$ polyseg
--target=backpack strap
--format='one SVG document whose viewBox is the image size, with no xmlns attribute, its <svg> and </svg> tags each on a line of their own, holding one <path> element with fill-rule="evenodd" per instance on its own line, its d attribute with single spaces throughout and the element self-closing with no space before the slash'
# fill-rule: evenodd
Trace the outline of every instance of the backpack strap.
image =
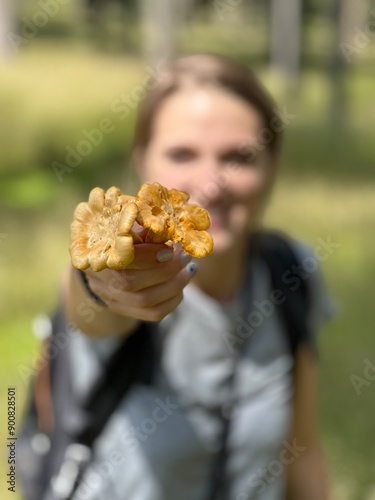
<svg viewBox="0 0 375 500">
<path fill-rule="evenodd" d="M 260 256 L 266 263 L 270 271 L 273 290 L 280 290 L 285 300 L 277 306 L 283 321 L 285 331 L 289 341 L 290 350 L 294 358 L 298 346 L 304 343 L 309 343 L 311 339 L 311 333 L 307 321 L 310 301 L 308 284 L 306 279 L 299 278 L 295 271 L 301 269 L 301 265 L 292 247 L 292 242 L 290 238 L 279 232 L 274 231 L 259 234 L 259 241 Z"/>
<path fill-rule="evenodd" d="M 92 458 L 92 448 L 95 440 L 101 434 L 109 419 L 132 386 L 135 381 L 146 384 L 151 383 L 155 356 L 152 326 L 147 323 L 141 323 L 140 327 L 132 334 L 126 337 L 109 360 L 100 378 L 89 393 L 81 407 L 77 408 L 73 401 L 72 393 L 60 393 L 62 381 L 58 379 L 60 371 L 56 362 L 52 374 L 52 385 L 55 389 L 54 396 L 54 403 L 60 404 L 60 411 L 66 415 L 66 411 L 77 412 L 78 419 L 73 419 L 73 426 L 68 431 L 68 440 L 62 448 L 63 456 L 60 455 L 58 468 L 50 475 L 51 479 L 44 498 L 46 500 L 70 500 L 79 484 L 86 469 Z M 57 360 L 68 377 L 70 373 L 70 369 L 66 364 L 69 360 L 68 352 L 60 351 L 59 356 L 64 359 Z M 64 426 L 55 429 L 54 438 L 59 434 L 66 434 Z M 67 388 L 72 381 L 67 382 Z M 53 366 L 55 360 L 51 360 Z"/>
</svg>

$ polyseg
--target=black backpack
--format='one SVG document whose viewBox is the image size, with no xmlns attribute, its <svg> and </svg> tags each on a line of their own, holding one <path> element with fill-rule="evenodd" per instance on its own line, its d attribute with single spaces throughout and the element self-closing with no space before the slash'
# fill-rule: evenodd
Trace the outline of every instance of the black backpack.
<svg viewBox="0 0 375 500">
<path fill-rule="evenodd" d="M 142 323 L 135 333 L 124 340 L 107 364 L 102 377 L 92 389 L 84 405 L 78 406 L 72 399 L 69 360 L 69 332 L 62 308 L 58 308 L 52 318 L 52 334 L 48 340 L 50 353 L 58 352 L 43 364 L 32 385 L 30 393 L 30 401 L 23 419 L 23 428 L 18 440 L 19 460 L 18 468 L 24 491 L 24 500 L 70 500 L 87 466 L 92 458 L 92 445 L 105 426 L 109 418 L 134 382 L 151 384 L 154 353 L 153 337 L 158 324 Z M 309 301 L 307 281 L 301 280 L 296 290 L 289 287 L 284 275 L 300 264 L 287 237 L 275 232 L 259 233 L 252 243 L 252 250 L 265 259 L 271 274 L 273 288 L 280 290 L 285 297 L 284 302 L 278 306 L 285 325 L 291 351 L 294 357 L 298 346 L 304 343 L 312 344 L 307 321 Z M 230 428 L 230 419 L 223 416 L 221 446 L 213 465 L 208 500 L 214 500 L 219 493 L 224 474 L 227 455 L 227 439 Z M 61 338 L 66 336 L 67 348 L 61 348 Z M 53 414 L 53 424 L 46 419 Z"/>
</svg>

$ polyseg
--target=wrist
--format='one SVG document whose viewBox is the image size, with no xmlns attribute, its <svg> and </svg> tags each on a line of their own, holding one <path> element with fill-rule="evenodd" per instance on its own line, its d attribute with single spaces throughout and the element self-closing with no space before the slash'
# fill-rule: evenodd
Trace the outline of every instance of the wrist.
<svg viewBox="0 0 375 500">
<path fill-rule="evenodd" d="M 86 292 L 95 303 L 99 305 L 104 307 L 108 307 L 108 306 L 103 299 L 94 292 L 91 288 L 88 278 L 84 270 L 77 269 L 80 279 L 81 282 Z"/>
</svg>

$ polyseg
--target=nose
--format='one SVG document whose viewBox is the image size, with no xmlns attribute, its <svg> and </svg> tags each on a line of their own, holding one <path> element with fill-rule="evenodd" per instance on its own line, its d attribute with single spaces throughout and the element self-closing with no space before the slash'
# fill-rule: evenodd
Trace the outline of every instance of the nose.
<svg viewBox="0 0 375 500">
<path fill-rule="evenodd" d="M 219 159 L 213 158 L 205 158 L 199 166 L 197 174 L 195 196 L 198 202 L 204 206 L 214 202 L 222 197 L 229 183 L 229 174 L 225 170 Z"/>
</svg>

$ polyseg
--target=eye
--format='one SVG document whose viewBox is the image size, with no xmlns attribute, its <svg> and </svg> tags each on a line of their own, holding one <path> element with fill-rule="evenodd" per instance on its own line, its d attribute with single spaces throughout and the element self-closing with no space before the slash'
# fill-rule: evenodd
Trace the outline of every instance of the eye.
<svg viewBox="0 0 375 500">
<path fill-rule="evenodd" d="M 225 162 L 231 163 L 235 163 L 241 165 L 255 165 L 257 159 L 257 155 L 255 151 L 254 150 L 250 150 L 248 151 L 234 151 L 227 154 L 223 158 Z"/>
<path fill-rule="evenodd" d="M 178 148 L 173 148 L 167 151 L 166 156 L 171 160 L 177 163 L 185 163 L 190 161 L 194 159 L 195 155 L 195 154 L 191 149 L 183 147 L 176 147 Z"/>
</svg>

